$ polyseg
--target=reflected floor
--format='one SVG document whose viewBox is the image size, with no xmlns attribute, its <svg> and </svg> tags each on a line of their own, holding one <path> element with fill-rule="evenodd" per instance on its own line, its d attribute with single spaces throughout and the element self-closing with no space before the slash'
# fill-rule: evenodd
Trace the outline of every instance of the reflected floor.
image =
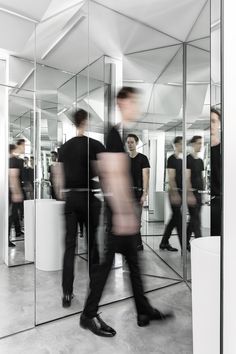
<svg viewBox="0 0 236 354">
<path fill-rule="evenodd" d="M 19 265 L 31 263 L 29 261 L 25 260 L 25 251 L 24 240 L 22 239 L 13 239 L 12 241 L 15 245 L 17 247 L 9 247 L 8 259 L 9 263 L 10 266 L 14 266 Z"/>
<path fill-rule="evenodd" d="M 29 264 L 21 267 L 8 267 L 5 265 L 0 265 L 0 280 L 1 278 L 0 287 L 0 336 L 5 336 L 23 329 L 34 327 L 34 264 Z"/>
<path fill-rule="evenodd" d="M 88 331 L 84 330 L 79 327 L 79 315 L 77 315 L 41 326 L 35 328 L 30 331 L 15 335 L 5 339 L 0 340 L 0 353 L 16 354 L 20 353 L 29 354 L 57 353 L 70 354 L 89 354 L 93 353 L 104 354 L 127 354 L 136 353 L 140 354 L 147 353 L 170 354 L 192 354 L 192 334 L 191 303 L 191 295 L 189 290 L 184 283 L 167 288 L 152 292 L 148 296 L 154 306 L 163 310 L 169 309 L 174 310 L 175 314 L 174 320 L 163 323 L 152 322 L 148 327 L 138 327 L 136 323 L 136 315 L 134 309 L 133 299 L 123 301 L 118 303 L 105 306 L 101 308 L 103 318 L 116 329 L 117 335 L 113 338 L 107 338 L 97 337 Z"/>
</svg>

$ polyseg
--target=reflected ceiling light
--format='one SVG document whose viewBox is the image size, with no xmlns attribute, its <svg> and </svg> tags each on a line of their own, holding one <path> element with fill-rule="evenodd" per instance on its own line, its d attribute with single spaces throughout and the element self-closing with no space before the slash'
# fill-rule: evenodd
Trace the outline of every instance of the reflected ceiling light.
<svg viewBox="0 0 236 354">
<path fill-rule="evenodd" d="M 57 115 L 59 116 L 68 110 L 68 108 L 64 108 L 58 112 Z"/>
<path fill-rule="evenodd" d="M 35 70 L 33 67 L 28 74 L 26 76 L 22 82 L 19 86 L 16 91 L 16 94 L 20 93 L 19 92 L 26 83 L 30 78 L 34 72 Z"/>
<path fill-rule="evenodd" d="M 0 11 L 4 12 L 9 14 L 23 19 L 37 24 L 39 23 L 39 21 L 35 19 L 29 17 L 21 14 L 14 11 L 12 11 L 2 7 L 0 7 Z"/>
<path fill-rule="evenodd" d="M 211 28 L 212 30 L 215 29 L 220 25 L 221 21 L 219 18 L 218 20 L 214 22 L 211 24 Z"/>
<path fill-rule="evenodd" d="M 130 79 L 126 79 L 128 80 L 123 80 L 124 82 L 135 83 L 144 83 L 144 80 L 138 80 Z"/>
<path fill-rule="evenodd" d="M 41 59 L 44 60 L 52 51 L 56 49 L 56 48 L 63 39 L 77 26 L 83 22 L 86 18 L 87 17 L 83 15 L 77 19 L 74 23 L 59 36 L 56 40 L 47 50 L 42 56 Z"/>
</svg>

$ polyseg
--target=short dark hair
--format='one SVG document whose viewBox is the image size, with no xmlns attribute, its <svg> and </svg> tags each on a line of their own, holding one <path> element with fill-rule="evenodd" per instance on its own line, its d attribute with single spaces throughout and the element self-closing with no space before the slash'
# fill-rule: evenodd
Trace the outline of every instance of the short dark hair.
<svg viewBox="0 0 236 354">
<path fill-rule="evenodd" d="M 218 117 L 218 118 L 221 122 L 221 112 L 213 107 L 211 107 L 211 113 L 215 113 Z"/>
<path fill-rule="evenodd" d="M 182 142 L 183 138 L 180 136 L 176 136 L 173 142 L 175 144 Z"/>
<path fill-rule="evenodd" d="M 194 135 L 190 141 L 191 144 L 195 143 L 199 140 L 202 139 L 202 136 L 195 135 L 195 137 Z"/>
<path fill-rule="evenodd" d="M 130 95 L 135 95 L 140 94 L 141 91 L 138 89 L 134 87 L 131 87 L 126 86 L 122 87 L 119 91 L 117 95 L 117 99 L 125 99 L 129 98 Z"/>
<path fill-rule="evenodd" d="M 80 110 L 75 111 L 72 116 L 73 120 L 74 123 L 77 128 L 79 128 L 84 121 L 88 119 L 88 112 L 82 109 L 78 109 Z"/>
<path fill-rule="evenodd" d="M 139 141 L 139 139 L 137 135 L 130 133 L 129 135 L 128 133 L 126 140 L 129 138 L 133 138 L 136 142 L 137 144 Z"/>
<path fill-rule="evenodd" d="M 16 144 L 18 146 L 24 144 L 25 144 L 25 139 L 19 139 Z"/>
<path fill-rule="evenodd" d="M 55 151 L 51 151 L 50 153 L 55 156 L 57 157 L 58 155 L 59 154 Z"/>
<path fill-rule="evenodd" d="M 14 144 L 9 144 L 9 151 L 10 155 L 16 148 L 16 145 Z"/>
</svg>

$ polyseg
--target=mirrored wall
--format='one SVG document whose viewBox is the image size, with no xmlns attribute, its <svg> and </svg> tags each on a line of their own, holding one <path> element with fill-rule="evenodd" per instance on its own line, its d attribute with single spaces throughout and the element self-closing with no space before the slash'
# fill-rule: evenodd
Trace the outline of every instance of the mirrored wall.
<svg viewBox="0 0 236 354">
<path fill-rule="evenodd" d="M 0 78 L 0 88 L 5 90 L 9 120 L 7 170 L 9 182 L 7 203 L 9 212 L 7 219 L 9 226 L 3 245 L 3 258 L 0 264 L 0 313 L 4 314 L 4 321 L 0 321 L 0 337 L 82 311 L 89 283 L 91 233 L 87 224 L 78 222 L 72 257 L 74 273 L 73 299 L 70 308 L 62 307 L 62 284 L 66 229 L 65 198 L 58 197 L 54 184 L 61 149 L 64 144 L 77 135 L 72 115 L 78 108 L 89 112 L 88 124 L 84 135 L 105 145 L 109 126 L 121 122 L 115 95 L 122 85 L 137 87 L 141 93 L 141 115 L 133 125 L 121 133 L 131 165 L 138 156 L 145 155 L 146 166 L 141 169 L 142 181 L 141 186 L 132 185 L 135 191 L 141 188 L 145 193 L 138 196 L 138 204 L 142 198 L 140 210 L 141 220 L 139 256 L 145 288 L 145 292 L 166 288 L 181 282 L 191 288 L 191 242 L 194 238 L 211 236 L 211 137 L 210 106 L 220 108 L 219 33 L 220 13 L 215 10 L 210 33 L 210 0 L 197 5 L 195 10 L 188 8 L 190 16 L 184 28 L 166 28 L 159 14 L 148 19 L 140 1 L 132 15 L 128 6 L 124 12 L 116 1 L 86 1 L 44 18 L 37 26 L 37 39 L 34 25 L 22 54 L 9 56 L 9 79 Z M 95 200 L 88 200 L 85 212 L 89 221 L 91 217 L 90 210 L 96 208 L 96 226 L 95 239 L 100 263 L 104 258 L 107 238 L 107 218 L 103 192 L 98 177 L 94 176 L 92 186 Z M 117 253 L 101 304 L 112 303 L 132 296 L 129 280 L 129 272 L 125 259 Z M 158 20 L 165 30 L 158 30 L 155 25 Z M 210 47 L 210 36 L 215 49 Z M 141 11 L 146 20 L 139 17 Z"/>
</svg>

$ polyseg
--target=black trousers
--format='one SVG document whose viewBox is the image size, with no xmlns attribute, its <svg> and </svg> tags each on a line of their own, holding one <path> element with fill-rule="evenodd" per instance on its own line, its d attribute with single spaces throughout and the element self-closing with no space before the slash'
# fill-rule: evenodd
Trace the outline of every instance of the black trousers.
<svg viewBox="0 0 236 354">
<path fill-rule="evenodd" d="M 101 208 L 101 203 L 92 193 L 84 192 L 70 192 L 66 194 L 65 213 L 66 232 L 65 239 L 65 249 L 63 265 L 63 271 L 62 282 L 63 292 L 71 294 L 73 292 L 74 270 L 74 265 L 76 242 L 78 231 L 78 223 L 82 223 L 86 226 L 86 231 L 88 247 L 88 252 L 89 272 L 91 273 L 92 264 L 99 264 L 99 253 L 96 238 L 96 234 L 99 223 L 100 212 Z"/>
<path fill-rule="evenodd" d="M 222 234 L 222 201 L 220 196 L 216 196 L 211 199 L 211 236 L 221 236 Z"/>
<path fill-rule="evenodd" d="M 171 210 L 172 208 L 172 214 L 171 218 L 168 223 L 165 229 L 164 234 L 162 238 L 161 243 L 163 245 L 167 245 L 171 236 L 172 232 L 176 227 L 178 235 L 178 236 L 181 247 L 182 247 L 182 213 L 181 209 L 182 205 L 180 203 L 179 205 L 173 204 L 172 204 L 170 200 Z"/>
<path fill-rule="evenodd" d="M 90 289 L 88 297 L 86 301 L 83 313 L 91 319 L 97 315 L 99 304 L 108 276 L 112 267 L 115 253 L 121 253 L 125 257 L 129 267 L 130 273 L 130 277 L 136 308 L 138 314 L 151 314 L 154 310 L 145 296 L 140 271 L 138 260 L 136 235 L 120 236 L 109 234 L 108 240 L 105 261 L 101 264 L 93 268 L 90 278 Z"/>
<path fill-rule="evenodd" d="M 195 196 L 197 202 L 195 206 L 188 206 L 190 216 L 190 220 L 188 224 L 187 231 L 187 244 L 189 244 L 192 233 L 194 233 L 195 238 L 197 238 L 202 237 L 201 226 L 201 217 L 202 199 L 201 194 L 197 193 L 199 192 L 194 192 L 194 196 Z"/>
<path fill-rule="evenodd" d="M 9 212 L 10 216 L 9 217 L 9 237 L 12 225 L 15 229 L 16 236 L 17 234 L 18 236 L 21 232 L 20 218 L 21 212 L 22 203 L 16 203 L 10 202 L 9 207 Z"/>
</svg>

